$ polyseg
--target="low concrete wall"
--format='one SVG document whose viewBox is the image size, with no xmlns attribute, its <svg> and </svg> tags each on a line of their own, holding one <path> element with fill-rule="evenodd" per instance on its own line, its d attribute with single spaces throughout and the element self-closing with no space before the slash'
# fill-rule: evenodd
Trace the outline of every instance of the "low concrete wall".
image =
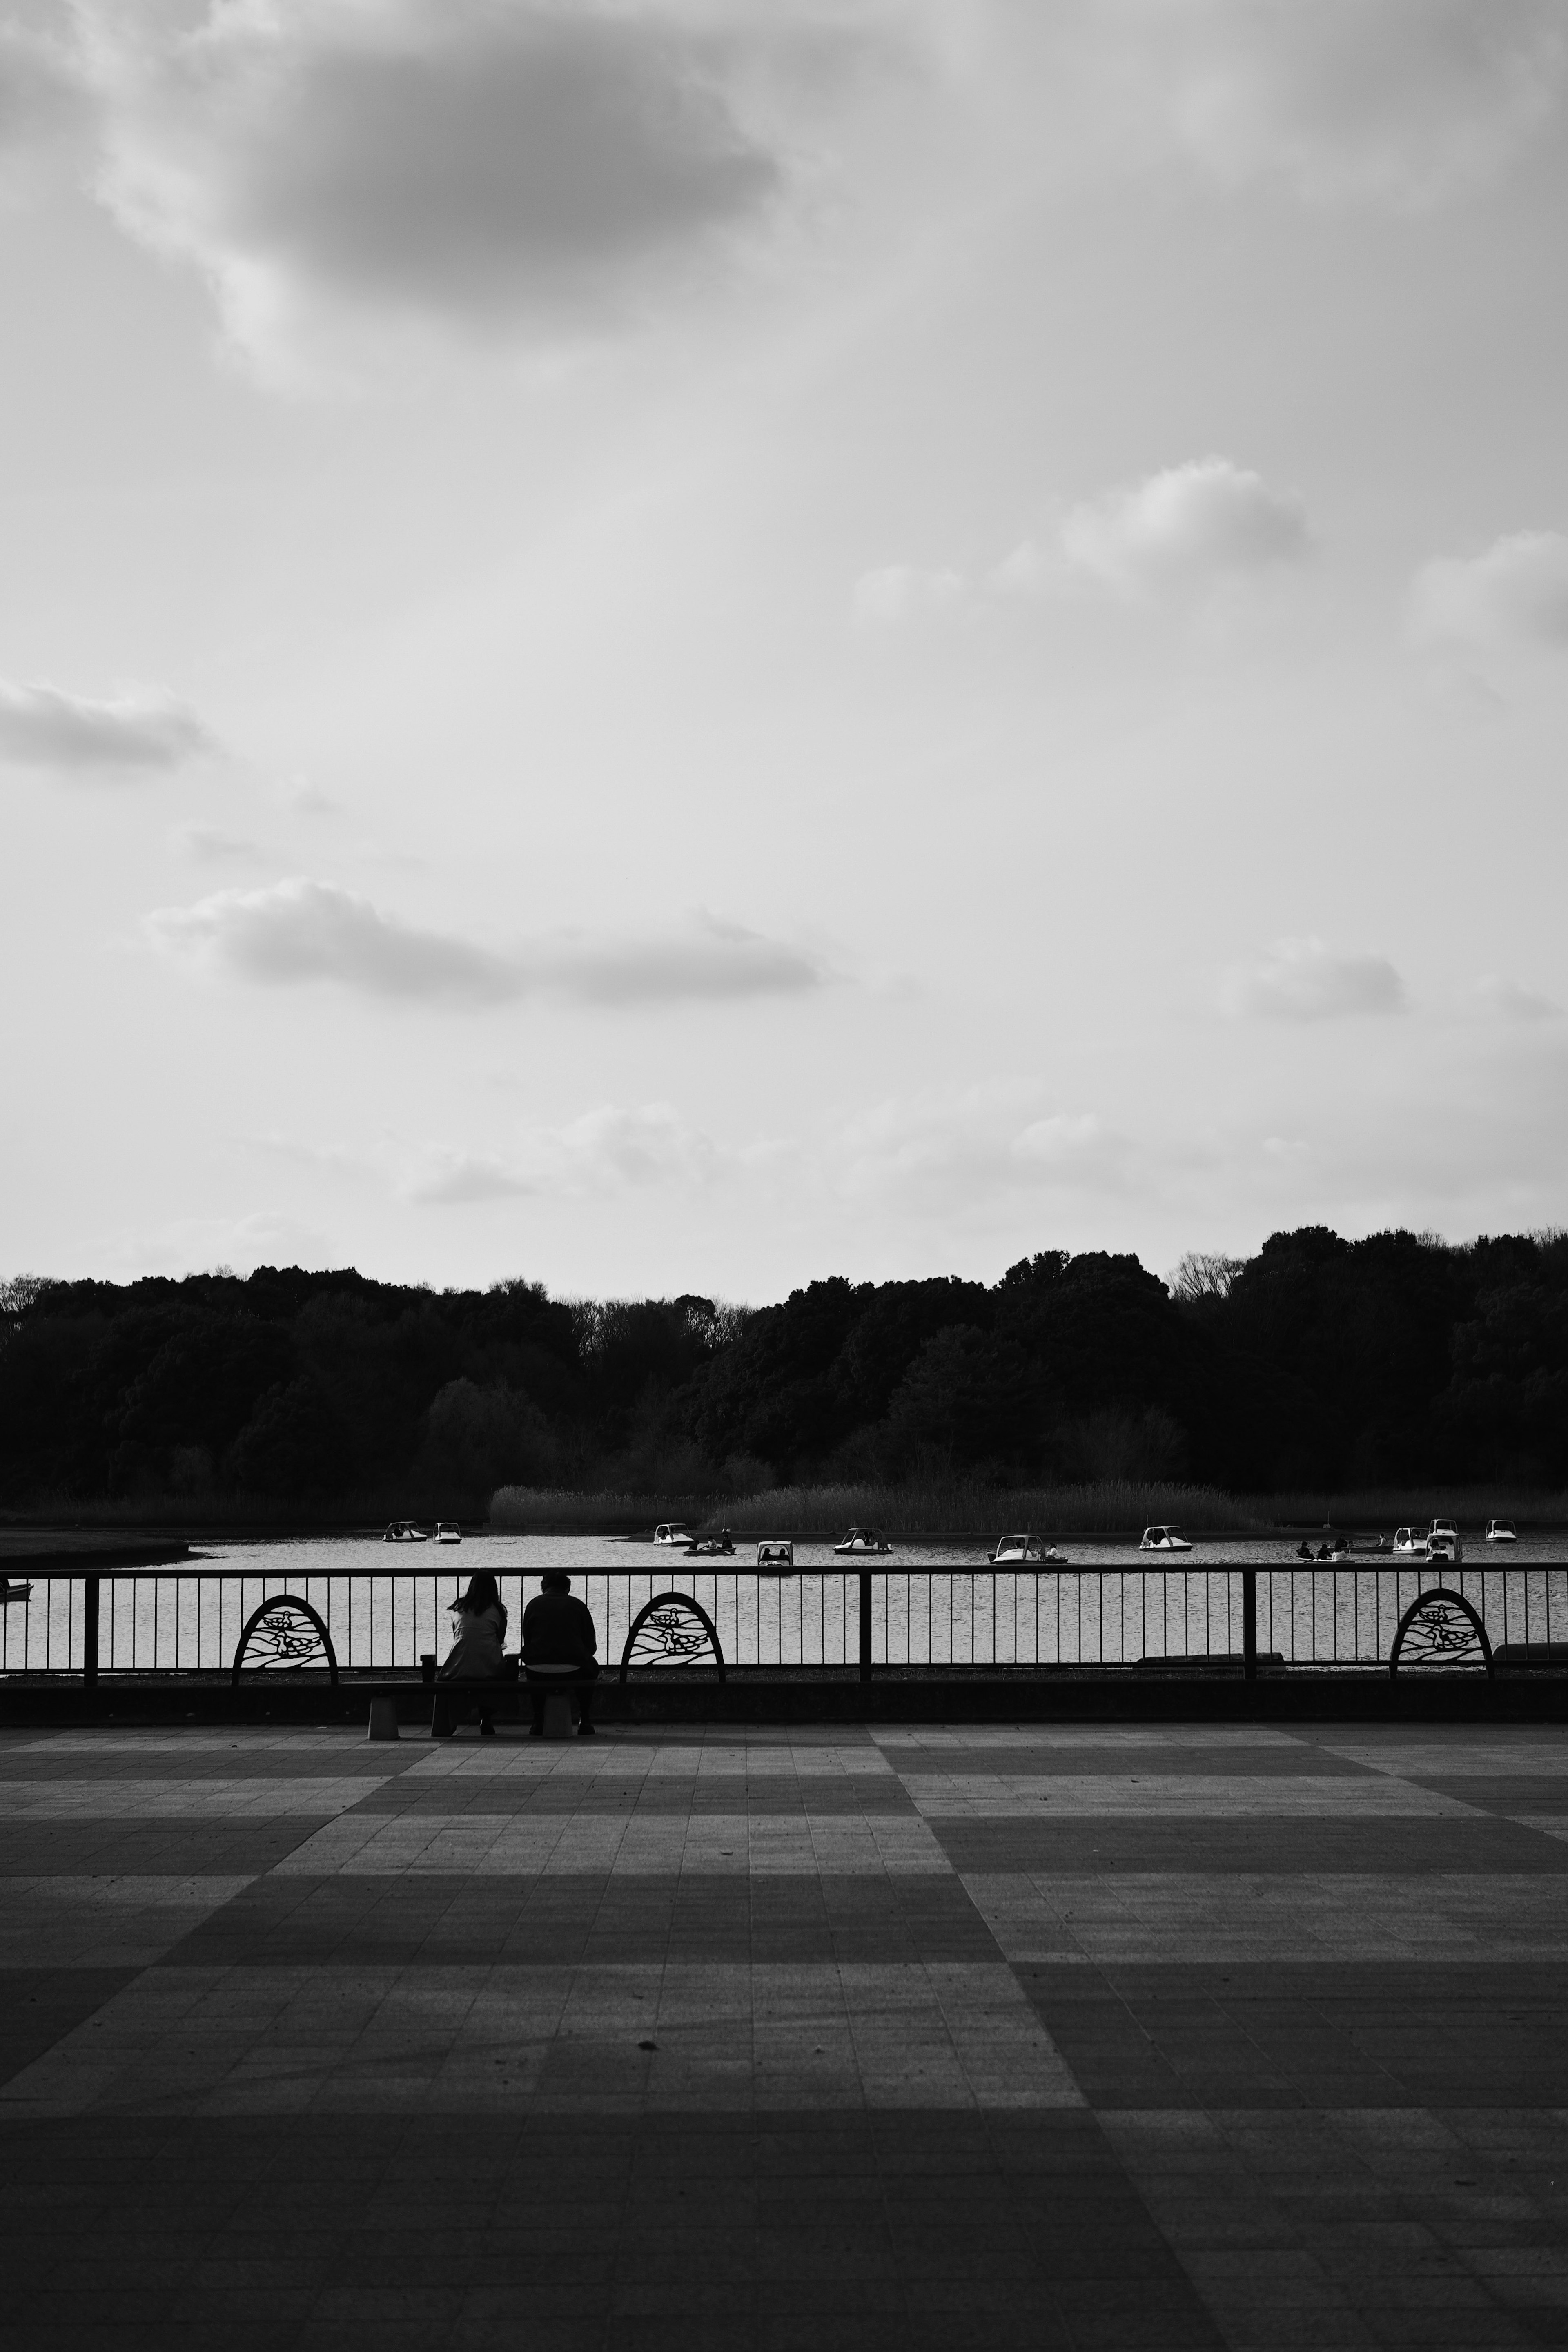
<svg viewBox="0 0 1568 2352">
<path fill-rule="evenodd" d="M 1384 1671 L 1275 1673 L 1249 1685 L 1238 1675 L 1160 1675 L 1144 1670 L 1046 1675 L 881 1674 L 864 1684 L 851 1675 L 806 1678 L 731 1667 L 728 1678 L 647 1673 L 622 1687 L 610 1671 L 595 1687 L 595 1716 L 602 1723 L 836 1724 L 1150 1721 L 1568 1722 L 1568 1674 L 1405 1673 L 1394 1681 Z M 402 1724 L 412 1729 L 429 1725 L 432 1690 L 415 1679 L 346 1678 L 336 1686 L 257 1674 L 234 1689 L 226 1680 L 103 1675 L 92 1690 L 75 1678 L 51 1682 L 0 1681 L 0 1727 L 209 1724 L 365 1724 L 373 1696 L 393 1696 Z M 525 1696 L 515 1684 L 496 1685 L 497 1716 L 510 1713 Z"/>
</svg>

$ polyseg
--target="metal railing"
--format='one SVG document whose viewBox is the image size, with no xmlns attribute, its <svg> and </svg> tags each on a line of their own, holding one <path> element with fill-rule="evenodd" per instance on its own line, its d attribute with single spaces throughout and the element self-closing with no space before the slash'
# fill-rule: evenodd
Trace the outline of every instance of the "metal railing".
<svg viewBox="0 0 1568 2352">
<path fill-rule="evenodd" d="M 1284 1668 L 1385 1668 L 1401 1618 L 1421 1593 L 1439 1584 L 1468 1600 L 1493 1645 L 1568 1643 L 1568 1564 L 1468 1568 L 1418 1561 L 1402 1565 L 1008 1569 L 869 1565 L 770 1576 L 743 1566 L 573 1569 L 574 1588 L 595 1614 L 604 1666 L 615 1669 L 637 1611 L 663 1590 L 690 1594 L 713 1620 L 729 1669 L 845 1673 L 1178 1666 L 1252 1674 Z M 31 1598 L 6 1606 L 0 1625 L 0 1673 L 14 1676 L 229 1674 L 245 1623 L 263 1603 L 289 1591 L 310 1605 L 329 1630 L 340 1672 L 374 1676 L 418 1673 L 422 1656 L 444 1653 L 463 1573 L 421 1567 L 372 1571 L 242 1571 L 216 1564 L 174 1569 L 30 1570 Z M 513 1645 L 539 1565 L 500 1574 Z"/>
</svg>

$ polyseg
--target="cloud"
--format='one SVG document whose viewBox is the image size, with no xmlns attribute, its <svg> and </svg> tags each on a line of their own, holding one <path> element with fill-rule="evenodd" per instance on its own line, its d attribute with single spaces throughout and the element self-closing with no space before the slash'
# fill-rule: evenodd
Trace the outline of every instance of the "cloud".
<svg viewBox="0 0 1568 2352">
<path fill-rule="evenodd" d="M 211 825 L 192 823 L 175 826 L 171 836 L 174 845 L 198 864 L 254 864 L 261 861 L 264 854 L 256 843 Z"/>
<path fill-rule="evenodd" d="M 194 714 L 170 697 L 153 694 L 95 701 L 45 684 L 22 685 L 0 681 L 0 761 L 82 779 L 124 780 L 133 775 L 173 769 L 190 759 L 217 751 L 216 742 Z"/>
<path fill-rule="evenodd" d="M 1563 1007 L 1553 1000 L 1510 979 L 1496 974 L 1485 974 L 1477 979 L 1472 994 L 1473 1005 L 1483 1017 L 1510 1024 L 1533 1024 L 1561 1018 Z"/>
<path fill-rule="evenodd" d="M 1124 1189 L 1134 1176 L 1134 1146 L 1094 1113 L 1042 1110 L 1038 1084 L 1027 1079 L 993 1079 L 958 1090 L 932 1090 L 912 1097 L 889 1098 L 849 1123 L 832 1154 L 837 1189 L 850 1199 L 895 1202 L 921 1213 L 948 1213 L 1007 1195 L 1081 1193 Z"/>
<path fill-rule="evenodd" d="M 544 0 L 273 0 L 273 5 L 215 6 L 197 28 L 177 38 L 147 6 L 94 0 L 89 49 L 106 118 L 105 196 L 123 226 L 151 246 L 193 263 L 214 288 L 231 337 L 253 354 L 275 355 L 303 320 L 321 330 L 345 308 L 493 332 L 604 322 L 635 309 L 639 293 L 763 221 L 785 185 L 779 140 L 753 123 L 788 24 L 702 23 L 677 0 L 648 6 L 544 5 Z M 792 35 L 818 57 L 816 96 L 850 37 L 808 18 Z"/>
<path fill-rule="evenodd" d="M 1428 207 L 1501 170 L 1560 109 L 1568 71 L 1568 22 L 1558 0 L 1125 0 L 1101 16 L 1125 72 L 1160 111 L 1177 147 L 1213 176 L 1231 184 L 1278 179 L 1311 203 L 1369 203 L 1406 210 Z"/>
<path fill-rule="evenodd" d="M 57 44 L 17 22 L 0 21 L 0 182 L 9 177 L 25 156 L 47 147 L 77 125 L 85 113 L 79 77 L 72 60 Z"/>
<path fill-rule="evenodd" d="M 1504 536 L 1474 558 L 1444 558 L 1430 562 L 1416 573 L 1411 594 L 1412 628 L 1417 640 L 1433 645 L 1540 646 L 1568 651 L 1568 535 L 1552 531 L 1528 531 Z"/>
<path fill-rule="evenodd" d="M 1337 949 L 1314 937 L 1282 940 L 1267 959 L 1229 974 L 1224 994 L 1228 1010 L 1239 1016 L 1297 1022 L 1310 1022 L 1403 1013 L 1408 1005 L 1405 984 L 1392 963 L 1375 953 Z"/>
<path fill-rule="evenodd" d="M 654 1102 L 638 1107 L 604 1106 L 561 1128 L 532 1129 L 510 1158 L 448 1150 L 432 1153 L 424 1169 L 405 1185 L 405 1197 L 423 1204 L 466 1204 L 511 1197 L 605 1197 L 673 1185 L 688 1190 L 706 1186 L 734 1161 L 704 1131 L 688 1123 L 668 1103 Z"/>
<path fill-rule="evenodd" d="M 892 564 L 868 571 L 856 583 L 852 598 L 852 613 L 858 623 L 878 626 L 896 625 L 927 614 L 948 613 L 963 601 L 968 591 L 963 575 L 950 569 L 922 569 L 902 564 Z"/>
<path fill-rule="evenodd" d="M 1058 555 L 1069 570 L 1128 595 L 1142 596 L 1244 577 L 1302 561 L 1310 551 L 1310 537 L 1300 501 L 1270 489 L 1258 475 L 1215 455 L 1170 468 L 1074 509 L 1060 525 Z M 998 577 L 1006 585 L 1010 571 L 1021 585 L 1026 572 L 1026 551 L 1019 551 Z"/>
<path fill-rule="evenodd" d="M 297 877 L 255 891 L 223 890 L 190 908 L 160 909 L 146 919 L 149 935 L 163 950 L 267 985 L 330 981 L 368 997 L 453 1009 L 484 1008 L 541 997 L 605 1008 L 700 1001 L 717 1003 L 813 990 L 828 977 L 825 965 L 796 949 L 710 917 L 700 916 L 676 936 L 605 940 L 568 936 L 530 942 L 508 955 L 414 925 L 336 886 Z"/>
</svg>

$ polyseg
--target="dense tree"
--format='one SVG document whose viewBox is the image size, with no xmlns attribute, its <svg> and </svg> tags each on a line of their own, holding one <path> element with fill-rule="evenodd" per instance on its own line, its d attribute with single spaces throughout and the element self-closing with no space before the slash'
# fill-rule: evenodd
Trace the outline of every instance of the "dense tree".
<svg viewBox="0 0 1568 2352">
<path fill-rule="evenodd" d="M 761 1311 L 722 1307 L 708 1298 L 564 1303 L 526 1281 L 445 1293 L 289 1267 L 116 1285 L 18 1277 L 0 1286 L 0 1501 L 197 1496 L 475 1511 L 500 1482 L 752 1487 L 776 1478 L 954 1471 L 1004 1478 L 1198 1476 L 1245 1488 L 1431 1478 L 1568 1479 L 1568 1235 L 1486 1237 L 1461 1248 L 1401 1231 L 1348 1242 L 1322 1226 L 1273 1234 L 1251 1260 L 1189 1255 L 1167 1286 L 1128 1255 L 1045 1251 L 1012 1265 L 994 1286 L 947 1277 L 876 1285 L 826 1278 Z"/>
</svg>

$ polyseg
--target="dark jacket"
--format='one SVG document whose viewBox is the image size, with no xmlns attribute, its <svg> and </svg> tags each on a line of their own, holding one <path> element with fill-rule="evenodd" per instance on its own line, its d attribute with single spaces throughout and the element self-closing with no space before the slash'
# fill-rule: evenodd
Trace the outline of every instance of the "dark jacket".
<svg viewBox="0 0 1568 2352">
<path fill-rule="evenodd" d="M 583 1670 L 595 1662 L 596 1629 L 586 1604 L 571 1593 L 543 1592 L 530 1600 L 522 1618 L 522 1654 L 525 1665 L 568 1665 Z"/>
<path fill-rule="evenodd" d="M 438 1671 L 437 1680 L 498 1678 L 502 1673 L 503 1620 L 491 1608 L 473 1615 L 465 1610 L 459 1612 L 460 1627 L 452 1649 Z"/>
</svg>

